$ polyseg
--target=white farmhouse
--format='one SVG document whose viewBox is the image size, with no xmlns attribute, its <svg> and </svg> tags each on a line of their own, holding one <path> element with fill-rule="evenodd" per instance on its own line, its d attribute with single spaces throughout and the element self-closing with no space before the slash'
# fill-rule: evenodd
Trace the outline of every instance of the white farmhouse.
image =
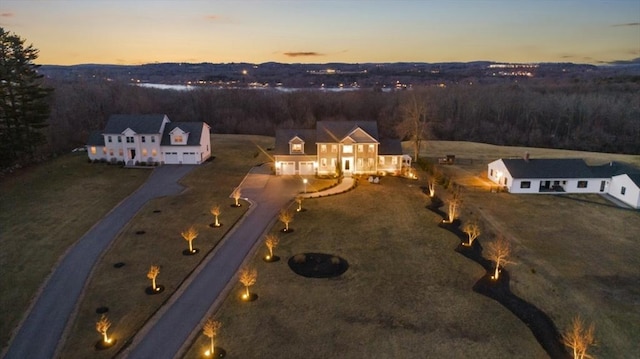
<svg viewBox="0 0 640 359">
<path fill-rule="evenodd" d="M 589 166 L 581 159 L 531 159 L 526 155 L 524 158 L 508 159 L 499 159 L 488 164 L 488 178 L 509 192 L 521 194 L 532 193 L 538 194 L 569 193 L 594 193 L 607 194 L 636 209 L 640 209 L 640 170 L 624 164 L 613 162 L 597 166 Z"/>
<path fill-rule="evenodd" d="M 103 131 L 93 133 L 86 144 L 89 160 L 102 160 L 110 162 L 122 162 L 128 166 L 140 164 L 199 164 L 207 160 L 211 156 L 210 127 L 204 122 L 171 122 L 166 115 L 160 114 L 151 115 L 111 115 Z"/>
</svg>

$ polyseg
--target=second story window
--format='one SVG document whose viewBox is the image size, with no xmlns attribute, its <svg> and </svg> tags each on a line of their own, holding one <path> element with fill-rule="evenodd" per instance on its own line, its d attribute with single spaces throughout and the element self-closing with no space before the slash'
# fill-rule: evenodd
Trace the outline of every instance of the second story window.
<svg viewBox="0 0 640 359">
<path fill-rule="evenodd" d="M 327 151 L 327 146 L 324 144 L 322 144 L 321 147 L 321 151 L 322 153 L 326 153 Z"/>
<path fill-rule="evenodd" d="M 372 144 L 368 145 L 368 151 L 369 153 L 373 153 L 375 148 L 376 147 Z"/>
<path fill-rule="evenodd" d="M 108 142 L 111 143 L 112 143 L 112 136 L 108 136 Z"/>
<path fill-rule="evenodd" d="M 298 144 L 300 143 L 296 144 L 291 144 L 291 151 L 294 152 L 302 152 L 302 144 Z"/>
<path fill-rule="evenodd" d="M 151 142 L 154 143 L 155 143 L 155 136 L 151 136 Z"/>
<path fill-rule="evenodd" d="M 183 137 L 180 135 L 176 135 L 174 138 L 174 142 L 177 143 L 182 143 L 183 141 Z"/>
<path fill-rule="evenodd" d="M 144 143 L 146 142 L 146 140 L 145 136 L 141 136 L 141 142 Z"/>
<path fill-rule="evenodd" d="M 337 145 L 332 145 L 331 150 L 332 153 L 337 153 L 337 149 L 338 149 Z"/>
<path fill-rule="evenodd" d="M 126 142 L 129 143 L 134 143 L 134 137 L 132 136 L 126 136 Z"/>
<path fill-rule="evenodd" d="M 118 143 L 120 143 L 122 142 L 121 136 L 119 136 L 117 137 Z"/>
<path fill-rule="evenodd" d="M 358 152 L 361 153 L 363 152 L 363 145 L 358 145 Z"/>
</svg>

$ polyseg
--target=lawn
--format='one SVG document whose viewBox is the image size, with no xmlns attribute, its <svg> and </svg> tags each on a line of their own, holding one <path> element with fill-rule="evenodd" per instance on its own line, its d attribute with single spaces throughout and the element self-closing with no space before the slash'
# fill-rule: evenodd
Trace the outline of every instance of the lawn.
<svg viewBox="0 0 640 359">
<path fill-rule="evenodd" d="M 12 332 L 22 318 L 32 299 L 63 253 L 112 208 L 141 185 L 151 172 L 147 170 L 125 170 L 116 166 L 100 164 L 89 164 L 85 153 L 72 153 L 54 159 L 46 163 L 25 169 L 1 179 L 0 194 L 0 238 L 2 249 L 0 253 L 0 341 L 5 348 Z"/>
<path fill-rule="evenodd" d="M 436 225 L 439 218 L 424 208 L 428 201 L 416 186 L 425 184 L 423 172 L 418 183 L 396 178 L 385 178 L 382 185 L 373 185 L 363 181 L 356 190 L 343 195 L 306 201 L 307 212 L 297 214 L 292 225 L 294 233 L 283 235 L 276 252 L 283 260 L 266 264 L 261 258 L 267 251 L 262 246 L 249 263 L 258 270 L 258 280 L 252 290 L 260 296 L 256 302 L 246 303 L 239 299 L 243 287 L 238 283 L 214 315 L 223 324 L 216 343 L 225 349 L 229 358 L 286 357 L 404 357 L 408 358 L 447 357 L 543 358 L 547 355 L 526 326 L 498 303 L 473 292 L 472 285 L 485 273 L 480 266 L 453 251 L 458 239 Z M 508 265 L 513 293 L 544 311 L 554 322 L 561 333 L 576 314 L 596 325 L 597 346 L 591 351 L 599 357 L 623 357 L 640 352 L 637 339 L 640 335 L 640 291 L 637 284 L 640 279 L 639 241 L 640 212 L 618 208 L 597 195 L 548 196 L 497 194 L 475 185 L 463 190 L 463 220 L 478 216 L 485 230 L 479 241 L 489 243 L 501 232 L 513 243 L 515 265 Z M 640 165 L 640 156 L 617 155 L 495 146 L 460 142 L 430 142 L 428 156 L 438 157 L 452 152 L 464 160 L 459 165 L 446 167 L 455 182 L 464 182 L 468 176 L 479 183 L 487 162 L 505 156 L 517 156 L 528 150 L 533 156 L 586 158 L 591 164 L 613 160 Z M 286 264 L 289 258 L 302 252 L 323 252 L 339 256 L 349 261 L 350 267 L 341 277 L 330 279 L 311 279 L 295 275 Z M 199 358 L 207 347 L 208 338 L 199 334 L 184 358 Z M 277 224 L 271 232 L 277 233 L 281 226 Z"/>
</svg>

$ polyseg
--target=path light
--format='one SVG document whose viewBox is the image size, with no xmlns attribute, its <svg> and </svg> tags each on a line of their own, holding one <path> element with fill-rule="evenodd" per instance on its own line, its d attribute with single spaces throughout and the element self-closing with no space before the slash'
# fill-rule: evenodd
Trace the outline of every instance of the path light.
<svg viewBox="0 0 640 359">
<path fill-rule="evenodd" d="M 305 177 L 303 180 L 304 188 L 304 192 L 306 195 L 307 189 L 306 191 L 308 181 Z"/>
<path fill-rule="evenodd" d="M 204 323 L 203 330 L 204 335 L 210 338 L 210 348 L 205 351 L 205 356 L 209 357 L 210 356 L 215 356 L 215 351 L 214 340 L 221 326 L 221 323 L 210 318 Z"/>
<path fill-rule="evenodd" d="M 301 212 L 303 210 L 302 207 L 303 197 L 301 196 L 296 196 L 295 200 L 298 205 L 298 206 L 296 210 L 297 212 Z"/>
<path fill-rule="evenodd" d="M 187 241 L 189 246 L 189 253 L 193 253 L 197 252 L 193 249 L 192 243 L 194 239 L 198 236 L 198 232 L 192 225 L 191 227 L 180 233 L 182 234 L 183 239 Z"/>
<path fill-rule="evenodd" d="M 158 266 L 152 265 L 149 270 L 147 274 L 147 278 L 152 280 L 152 290 L 154 291 L 158 291 L 161 289 L 160 288 L 156 286 L 156 279 L 158 275 L 160 272 L 160 267 Z"/>
<path fill-rule="evenodd" d="M 221 214 L 220 206 L 219 205 L 215 205 L 215 206 L 211 208 L 210 212 L 215 218 L 214 227 L 220 227 L 219 219 L 219 215 Z"/>
<path fill-rule="evenodd" d="M 269 254 L 264 258 L 268 261 L 272 260 L 274 257 L 273 253 L 273 249 L 278 245 L 279 241 L 278 237 L 272 234 L 268 234 L 270 235 L 267 235 L 265 240 L 265 244 L 269 251 Z"/>
<path fill-rule="evenodd" d="M 245 286 L 246 292 L 242 296 L 242 300 L 248 301 L 251 299 L 251 295 L 249 291 L 249 287 L 255 284 L 257 279 L 257 270 L 245 268 L 241 270 L 239 279 L 241 283 Z"/>
<path fill-rule="evenodd" d="M 112 338 L 109 338 L 107 332 L 111 325 L 111 323 L 105 314 L 103 314 L 98 322 L 96 322 L 96 329 L 102 336 L 102 341 L 104 345 L 110 345 L 112 342 Z"/>
</svg>

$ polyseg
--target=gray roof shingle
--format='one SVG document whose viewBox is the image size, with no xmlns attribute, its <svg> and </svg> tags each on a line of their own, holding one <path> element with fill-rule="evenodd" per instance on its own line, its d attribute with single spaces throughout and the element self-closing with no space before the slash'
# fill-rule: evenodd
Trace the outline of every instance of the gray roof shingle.
<svg viewBox="0 0 640 359">
<path fill-rule="evenodd" d="M 525 160 L 521 159 L 504 159 L 502 160 L 512 177 L 520 179 L 525 178 L 592 178 L 596 177 L 586 163 L 581 159 L 533 159 Z"/>
<path fill-rule="evenodd" d="M 380 143 L 378 150 L 378 155 L 402 155 L 403 153 L 401 142 L 399 139 L 382 139 Z"/>
<path fill-rule="evenodd" d="M 304 149 L 305 154 L 309 154 L 313 155 L 317 154 L 316 137 L 316 130 L 310 129 L 277 129 L 276 132 L 274 155 L 286 155 L 290 154 L 289 147 L 289 141 L 296 136 L 300 138 L 305 142 Z"/>
<path fill-rule="evenodd" d="M 161 144 L 163 146 L 171 146 L 170 136 L 170 132 L 176 128 L 179 128 L 183 131 L 189 133 L 188 139 L 186 145 L 189 146 L 195 146 L 200 145 L 200 141 L 202 134 L 202 130 L 205 125 L 203 122 L 170 122 L 165 125 L 164 133 L 162 137 Z M 178 146 L 185 146 L 183 145 L 175 145 Z"/>
<path fill-rule="evenodd" d="M 164 120 L 165 116 L 164 114 L 148 114 L 140 115 L 119 114 L 115 115 L 111 115 L 108 120 L 103 133 L 106 134 L 120 134 L 128 128 L 129 128 L 139 134 L 159 134 L 163 120 Z"/>
<path fill-rule="evenodd" d="M 89 134 L 89 136 L 87 140 L 87 145 L 90 146 L 105 146 L 104 137 L 101 131 L 94 131 Z"/>
<path fill-rule="evenodd" d="M 324 143 L 338 142 L 341 140 L 358 127 L 359 127 L 366 132 L 372 137 L 377 140 L 378 138 L 378 134 L 377 123 L 374 121 L 318 121 L 316 125 L 317 129 L 317 142 Z M 353 138 L 357 141 L 363 141 L 363 138 Z"/>
</svg>

